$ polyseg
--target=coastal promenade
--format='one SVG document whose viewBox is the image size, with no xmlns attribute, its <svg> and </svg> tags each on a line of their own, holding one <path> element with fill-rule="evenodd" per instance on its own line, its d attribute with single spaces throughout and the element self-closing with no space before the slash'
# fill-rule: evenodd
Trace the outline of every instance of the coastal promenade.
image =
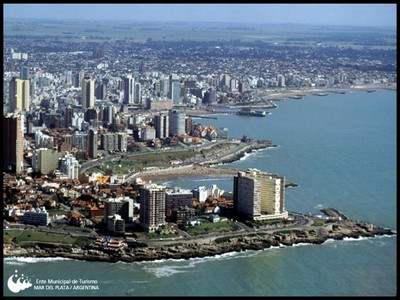
<svg viewBox="0 0 400 300">
<path fill-rule="evenodd" d="M 299 243 L 316 244 L 321 244 L 330 239 L 335 240 L 342 240 L 346 238 L 358 239 L 364 237 L 372 237 L 384 235 L 395 235 L 396 233 L 389 229 L 379 227 L 364 221 L 350 220 L 335 209 L 326 209 L 322 211 L 327 215 L 327 219 L 322 224 L 315 226 L 310 218 L 303 214 L 291 213 L 295 221 L 289 225 L 276 225 L 275 228 L 243 229 L 236 231 L 196 237 L 181 236 L 180 238 L 160 240 L 138 240 L 129 242 L 127 247 L 115 250 L 106 249 L 93 245 L 80 248 L 66 245 L 46 244 L 41 244 L 34 247 L 23 248 L 13 247 L 3 248 L 3 256 L 8 257 L 59 257 L 89 261 L 119 262 L 150 261 L 162 259 L 187 259 L 191 258 L 213 256 L 225 253 L 249 250 L 261 250 L 276 247 L 292 246 Z"/>
</svg>

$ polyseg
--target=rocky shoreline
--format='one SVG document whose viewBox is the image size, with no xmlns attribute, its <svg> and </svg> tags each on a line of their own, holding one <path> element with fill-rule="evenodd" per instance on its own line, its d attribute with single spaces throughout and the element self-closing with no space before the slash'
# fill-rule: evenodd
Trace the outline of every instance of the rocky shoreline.
<svg viewBox="0 0 400 300">
<path fill-rule="evenodd" d="M 231 232 L 229 236 L 217 237 L 210 241 L 196 238 L 171 241 L 169 244 L 159 243 L 146 244 L 142 241 L 132 242 L 126 248 L 115 250 L 108 250 L 97 248 L 93 245 L 81 249 L 66 245 L 45 244 L 41 243 L 32 248 L 13 248 L 3 249 L 3 257 L 33 257 L 38 258 L 59 257 L 89 261 L 119 262 L 151 261 L 163 259 L 183 259 L 207 257 L 232 252 L 238 252 L 248 250 L 261 250 L 273 247 L 292 246 L 299 243 L 316 244 L 322 244 L 329 239 L 340 240 L 351 238 L 372 237 L 386 235 L 396 235 L 392 230 L 379 227 L 364 221 L 349 220 L 335 210 L 331 209 L 326 211 L 331 217 L 330 221 L 321 226 L 305 226 L 297 228 L 282 228 L 271 231 L 262 229 L 239 233 Z"/>
</svg>

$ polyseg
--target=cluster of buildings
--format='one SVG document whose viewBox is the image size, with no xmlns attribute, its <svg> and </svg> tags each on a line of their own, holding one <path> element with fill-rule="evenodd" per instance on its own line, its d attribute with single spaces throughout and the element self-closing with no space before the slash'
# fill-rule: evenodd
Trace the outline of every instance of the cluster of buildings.
<svg viewBox="0 0 400 300">
<path fill-rule="evenodd" d="M 255 169 L 251 169 L 245 172 L 240 172 L 234 178 L 234 193 L 228 193 L 214 185 L 209 188 L 202 185 L 191 190 L 165 186 L 160 184 L 148 183 L 138 180 L 132 185 L 113 184 L 103 179 L 82 183 L 77 180 L 68 180 L 52 179 L 44 174 L 41 178 L 34 179 L 28 176 L 16 176 L 7 175 L 3 183 L 4 215 L 6 219 L 34 225 L 47 225 L 53 220 L 49 216 L 49 210 L 60 209 L 60 205 L 66 205 L 71 208 L 76 216 L 70 219 L 72 225 L 81 225 L 102 222 L 106 224 L 108 230 L 116 235 L 123 235 L 127 228 L 133 228 L 138 224 L 144 231 L 151 232 L 158 231 L 169 222 L 173 222 L 184 228 L 195 220 L 196 209 L 208 216 L 210 221 L 215 222 L 220 221 L 219 215 L 224 211 L 230 210 L 240 216 L 253 220 L 288 219 L 288 213 L 285 208 L 284 187 L 284 177 L 262 172 Z M 86 216 L 91 222 L 85 221 Z"/>
<path fill-rule="evenodd" d="M 126 44 L 123 40 L 112 43 L 98 44 L 89 49 L 85 41 L 71 43 L 60 40 L 48 43 L 58 51 L 51 51 L 36 40 L 27 38 L 22 41 L 18 38 L 7 37 L 4 48 L 3 105 L 3 133 L 11 142 L 5 152 L 4 170 L 17 172 L 30 171 L 47 173 L 48 167 L 42 169 L 37 159 L 30 161 L 33 155 L 40 156 L 39 152 L 48 150 L 58 153 L 48 160 L 55 161 L 63 156 L 63 167 L 57 162 L 58 177 L 76 178 L 76 164 L 72 156 L 79 162 L 99 158 L 108 153 L 133 151 L 135 142 L 147 142 L 154 146 L 162 145 L 172 137 L 178 137 L 185 142 L 199 142 L 198 138 L 213 140 L 219 137 L 227 137 L 227 131 L 194 123 L 189 116 L 191 110 L 208 106 L 236 104 L 256 100 L 259 89 L 273 90 L 302 89 L 317 87 L 341 87 L 374 83 L 387 84 L 396 83 L 395 52 L 363 48 L 358 50 L 320 45 L 309 46 L 304 48 L 256 42 L 224 41 L 206 43 L 185 41 L 160 43 L 156 41 L 141 43 Z M 26 157 L 21 157 L 25 151 Z"/>
<path fill-rule="evenodd" d="M 226 41 L 202 42 L 184 41 L 174 42 L 149 40 L 145 43 L 135 43 L 122 40 L 89 44 L 85 41 L 67 42 L 62 39 L 46 39 L 48 45 L 35 39 L 7 36 L 4 42 L 3 63 L 3 171 L 6 176 L 3 183 L 7 217 L 12 217 L 12 211 L 20 208 L 13 207 L 30 202 L 31 206 L 23 211 L 23 223 L 48 225 L 48 213 L 43 207 L 50 209 L 59 203 L 66 203 L 72 207 L 87 211 L 89 218 L 101 217 L 113 233 L 122 234 L 128 225 L 137 222 L 147 231 L 156 231 L 170 220 L 180 224 L 194 216 L 193 208 L 200 205 L 204 211 L 214 215 L 213 221 L 218 220 L 219 208 L 227 207 L 248 218 L 258 220 L 289 217 L 285 207 L 284 178 L 255 170 L 240 172 L 234 178 L 234 191 L 230 198 L 214 186 L 210 190 L 200 187 L 191 191 L 148 183 L 135 187 L 124 185 L 123 174 L 111 174 L 95 180 L 82 172 L 82 164 L 101 160 L 112 154 L 135 151 L 148 145 L 155 147 L 176 142 L 194 143 L 228 137 L 228 128 L 217 128 L 194 123 L 190 111 L 211 106 L 249 103 L 256 100 L 259 90 L 271 91 L 320 87 L 344 87 L 367 84 L 396 84 L 396 50 L 382 50 L 365 47 L 358 49 L 317 45 L 302 47 L 255 42 Z"/>
</svg>

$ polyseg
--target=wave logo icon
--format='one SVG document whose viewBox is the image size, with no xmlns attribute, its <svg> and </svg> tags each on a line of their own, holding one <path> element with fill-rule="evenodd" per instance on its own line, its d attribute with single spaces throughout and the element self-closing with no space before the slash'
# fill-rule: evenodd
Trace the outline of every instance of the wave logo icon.
<svg viewBox="0 0 400 300">
<path fill-rule="evenodd" d="M 28 277 L 26 277 L 22 274 L 20 277 L 17 273 L 19 272 L 16 270 L 15 269 L 15 274 L 10 276 L 7 282 L 7 285 L 10 291 L 14 293 L 19 293 L 19 292 L 28 288 L 32 287 L 32 285 Z"/>
</svg>

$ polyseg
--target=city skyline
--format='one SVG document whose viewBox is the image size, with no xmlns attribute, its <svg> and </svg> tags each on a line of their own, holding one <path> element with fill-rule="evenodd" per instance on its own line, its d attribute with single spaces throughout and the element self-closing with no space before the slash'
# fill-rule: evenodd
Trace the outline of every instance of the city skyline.
<svg viewBox="0 0 400 300">
<path fill-rule="evenodd" d="M 277 24 L 330 25 L 363 26 L 396 26 L 396 4 L 283 4 L 238 4 L 234 3 L 224 4 L 178 4 L 174 3 L 164 4 L 98 4 L 3 4 L 4 20 L 14 19 L 45 19 L 102 21 L 118 20 L 125 21 L 150 22 L 215 22 L 269 24 L 273 23 Z"/>
</svg>

